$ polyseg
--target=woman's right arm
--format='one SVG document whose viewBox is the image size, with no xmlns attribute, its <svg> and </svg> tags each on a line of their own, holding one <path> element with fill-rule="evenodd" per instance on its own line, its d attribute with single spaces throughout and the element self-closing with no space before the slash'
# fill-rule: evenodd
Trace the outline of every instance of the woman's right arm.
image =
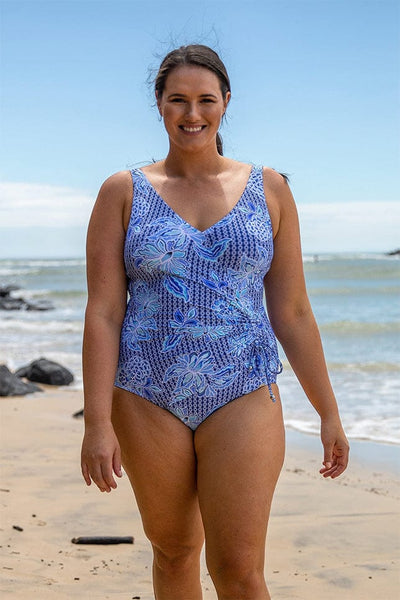
<svg viewBox="0 0 400 600">
<path fill-rule="evenodd" d="M 83 347 L 84 414 L 85 424 L 85 433 L 82 446 L 81 463 L 83 477 L 88 485 L 93 481 L 101 491 L 109 491 L 117 486 L 113 474 L 121 476 L 120 448 L 111 421 L 113 386 L 118 358 L 120 331 L 126 308 L 127 292 L 126 277 L 123 259 L 123 252 L 126 228 L 129 217 L 132 194 L 132 184 L 129 172 L 122 172 L 114 175 L 105 181 L 101 188 L 93 210 L 89 225 L 87 239 L 87 266 L 88 300 L 85 316 Z"/>
</svg>

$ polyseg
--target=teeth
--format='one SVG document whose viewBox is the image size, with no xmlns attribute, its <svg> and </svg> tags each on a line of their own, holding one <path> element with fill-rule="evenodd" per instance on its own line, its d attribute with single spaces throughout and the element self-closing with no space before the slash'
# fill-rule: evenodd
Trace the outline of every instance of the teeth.
<svg viewBox="0 0 400 600">
<path fill-rule="evenodd" d="M 201 131 L 202 127 L 201 126 L 197 127 L 185 127 L 184 125 L 183 129 L 184 131 L 191 132 L 196 132 Z"/>
</svg>

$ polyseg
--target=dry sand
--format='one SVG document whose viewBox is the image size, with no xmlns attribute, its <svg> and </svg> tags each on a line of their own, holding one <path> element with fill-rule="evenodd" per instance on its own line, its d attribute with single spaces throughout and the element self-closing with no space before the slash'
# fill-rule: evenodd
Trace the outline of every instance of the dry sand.
<svg viewBox="0 0 400 600">
<path fill-rule="evenodd" d="M 83 406 L 81 391 L 48 389 L 45 393 L 23 398 L 1 399 L 2 452 L 1 489 L 1 596 L 2 600 L 34 597 L 38 599 L 108 598 L 152 600 L 151 551 L 145 538 L 127 477 L 119 481 L 118 491 L 101 495 L 94 486 L 87 488 L 80 476 L 79 459 L 83 420 L 72 418 L 72 414 Z M 276 492 L 270 524 L 265 572 L 273 600 L 364 600 L 369 599 L 392 600 L 400 596 L 399 573 L 399 530 L 400 478 L 377 446 L 357 443 L 357 456 L 344 476 L 335 481 L 324 480 L 318 473 L 321 456 L 318 439 L 289 432 L 285 465 Z M 71 538 L 85 535 L 135 536 L 134 545 L 86 546 L 71 544 Z M 216 600 L 216 595 L 203 562 L 202 577 L 205 600 Z M 399 449 L 382 446 L 387 456 L 393 458 Z"/>
</svg>

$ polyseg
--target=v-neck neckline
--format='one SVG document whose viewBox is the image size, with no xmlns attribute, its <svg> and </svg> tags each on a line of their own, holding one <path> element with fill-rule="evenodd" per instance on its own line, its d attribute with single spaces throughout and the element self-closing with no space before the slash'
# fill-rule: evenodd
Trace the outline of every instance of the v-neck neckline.
<svg viewBox="0 0 400 600">
<path fill-rule="evenodd" d="M 251 169 L 244 188 L 239 198 L 232 208 L 224 216 L 209 227 L 203 230 L 197 228 L 187 221 L 176 212 L 164 199 L 157 191 L 146 175 L 141 168 L 135 169 L 140 174 L 147 184 L 154 192 L 161 202 L 168 208 L 170 212 L 188 226 L 195 231 L 199 233 L 204 234 L 208 232 L 222 223 L 226 219 L 232 215 L 241 202 L 244 195 L 247 189 L 255 169 L 254 165 L 251 165 Z"/>
</svg>

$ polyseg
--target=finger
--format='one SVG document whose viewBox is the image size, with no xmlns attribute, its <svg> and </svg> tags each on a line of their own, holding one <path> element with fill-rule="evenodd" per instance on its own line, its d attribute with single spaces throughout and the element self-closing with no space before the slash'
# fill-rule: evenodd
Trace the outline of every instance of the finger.
<svg viewBox="0 0 400 600">
<path fill-rule="evenodd" d="M 331 476 L 336 470 L 336 465 L 334 465 L 329 468 L 329 470 L 327 467 L 323 467 L 320 471 L 320 475 L 321 474 L 326 478 Z"/>
<path fill-rule="evenodd" d="M 330 477 L 334 479 L 343 473 L 347 467 L 348 461 L 348 453 L 346 453 L 342 456 L 340 455 L 338 456 L 334 455 L 332 466 L 328 469 L 326 466 L 321 469 L 320 472 L 324 477 Z"/>
<path fill-rule="evenodd" d="M 334 444 L 330 443 L 326 443 L 324 446 L 324 455 L 323 464 L 326 469 L 331 469 L 334 463 L 334 454 L 333 452 L 334 448 Z"/>
<path fill-rule="evenodd" d="M 320 471 L 324 478 L 332 477 L 334 473 L 335 473 L 337 468 L 336 467 L 336 466 L 324 471 Z"/>
<path fill-rule="evenodd" d="M 122 477 L 121 456 L 121 451 L 119 446 L 118 446 L 115 451 L 113 458 L 113 468 L 114 472 L 118 477 Z"/>
<path fill-rule="evenodd" d="M 324 455 L 323 466 L 320 470 L 320 473 L 325 475 L 334 471 L 336 467 L 337 462 L 336 460 L 336 456 L 332 453 L 330 457 L 326 451 L 325 451 Z"/>
<path fill-rule="evenodd" d="M 346 467 L 345 466 L 339 465 L 335 471 L 336 472 L 332 473 L 331 478 L 334 479 L 338 477 L 344 472 Z"/>
<path fill-rule="evenodd" d="M 109 492 L 117 487 L 117 485 L 114 479 L 112 471 L 112 465 L 108 463 L 106 464 L 102 464 L 101 466 L 102 476 L 104 481 L 107 487 L 105 491 Z"/>
<path fill-rule="evenodd" d="M 333 479 L 337 478 L 338 476 L 342 474 L 345 469 L 345 465 L 336 465 L 336 466 L 329 470 L 323 473 L 324 478 L 328 478 L 329 477 Z"/>
<path fill-rule="evenodd" d="M 111 491 L 110 487 L 106 481 L 104 479 L 102 469 L 100 464 L 99 464 L 94 467 L 93 468 L 91 472 L 91 477 L 95 484 L 96 484 L 100 491 L 104 492 L 108 492 Z"/>
<path fill-rule="evenodd" d="M 337 464 L 335 472 L 332 474 L 332 478 L 335 478 L 342 474 L 346 469 L 348 465 L 348 453 L 344 454 L 346 455 L 340 456 L 339 456 L 337 460 Z"/>
<path fill-rule="evenodd" d="M 88 467 L 86 463 L 82 462 L 81 467 L 82 474 L 85 481 L 88 486 L 92 485 L 91 484 L 91 479 L 89 473 Z"/>
</svg>

